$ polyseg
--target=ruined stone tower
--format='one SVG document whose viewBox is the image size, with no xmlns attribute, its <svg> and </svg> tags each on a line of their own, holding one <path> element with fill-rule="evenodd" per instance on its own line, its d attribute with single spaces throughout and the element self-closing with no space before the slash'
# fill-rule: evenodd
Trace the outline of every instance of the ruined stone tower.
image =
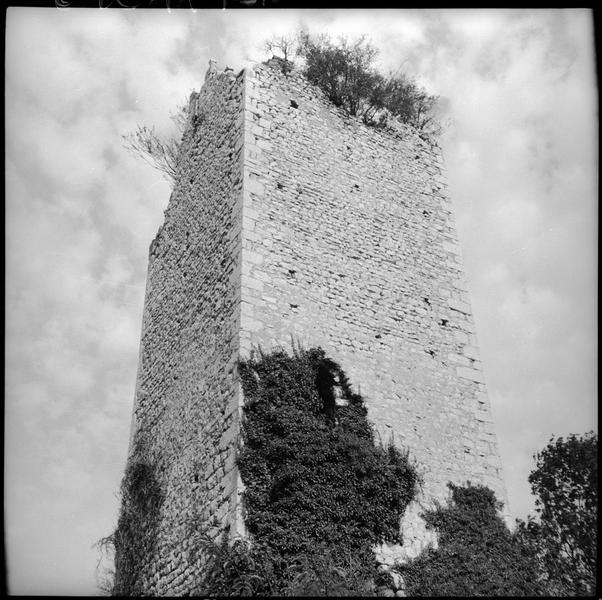
<svg viewBox="0 0 602 600">
<path fill-rule="evenodd" d="M 485 483 L 505 502 L 506 496 L 457 239 L 439 149 L 424 141 L 411 127 L 400 124 L 384 129 L 371 128 L 334 106 L 296 71 L 285 76 L 276 64 L 261 64 L 237 74 L 209 68 L 201 92 L 192 94 L 179 174 L 162 225 L 150 249 L 139 367 L 129 457 L 144 457 L 165 495 L 158 516 L 155 550 L 139 576 L 141 588 L 150 594 L 183 594 L 189 591 L 194 568 L 187 550 L 191 523 L 202 520 L 216 537 L 223 528 L 243 533 L 239 494 L 241 486 L 235 462 L 241 393 L 235 364 L 259 343 L 265 351 L 279 345 L 289 349 L 292 336 L 306 347 L 321 345 L 360 388 L 376 430 L 408 448 L 425 480 L 419 503 L 412 504 L 403 521 L 405 547 L 393 549 L 400 556 L 415 556 L 428 539 L 418 516 L 420 504 L 448 497 L 447 481 Z"/>
</svg>

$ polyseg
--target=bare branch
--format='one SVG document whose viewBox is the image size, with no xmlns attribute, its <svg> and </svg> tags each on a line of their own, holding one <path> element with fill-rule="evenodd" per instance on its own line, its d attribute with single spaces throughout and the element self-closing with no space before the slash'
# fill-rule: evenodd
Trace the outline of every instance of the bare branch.
<svg viewBox="0 0 602 600">
<path fill-rule="evenodd" d="M 141 158 L 153 167 L 159 170 L 165 178 L 171 183 L 175 180 L 177 169 L 180 150 L 180 140 L 173 137 L 164 140 L 159 137 L 155 131 L 154 127 L 150 128 L 146 126 L 138 125 L 135 131 L 122 136 L 124 143 L 124 147 L 135 156 Z M 185 124 L 185 116 L 183 122 Z"/>
<path fill-rule="evenodd" d="M 161 172 L 164 178 L 173 185 L 176 177 L 180 153 L 181 139 L 185 129 L 188 117 L 188 103 L 183 103 L 178 105 L 170 117 L 176 126 L 176 131 L 172 136 L 165 138 L 160 137 L 156 132 L 154 127 L 150 127 L 143 125 L 138 125 L 135 131 L 122 136 L 123 146 L 136 157 L 140 158 Z"/>
</svg>

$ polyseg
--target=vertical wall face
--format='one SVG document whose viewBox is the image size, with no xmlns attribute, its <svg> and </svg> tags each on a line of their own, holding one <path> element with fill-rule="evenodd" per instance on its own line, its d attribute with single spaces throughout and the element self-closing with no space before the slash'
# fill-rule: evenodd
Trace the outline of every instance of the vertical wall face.
<svg viewBox="0 0 602 600">
<path fill-rule="evenodd" d="M 257 343 L 265 349 L 277 344 L 290 348 L 291 334 L 306 346 L 320 345 L 342 366 L 367 401 L 369 416 L 383 436 L 391 435 L 409 449 L 424 477 L 424 499 L 448 497 L 447 481 L 487 484 L 505 501 L 496 441 L 492 424 L 449 199 L 446 190 L 439 151 L 420 139 L 413 130 L 399 126 L 396 133 L 368 127 L 344 115 L 295 73 L 286 77 L 275 67 L 260 65 L 247 76 L 245 102 L 245 153 L 241 325 L 241 349 L 244 355 Z M 416 554 L 422 544 L 418 521 L 411 516 L 405 525 L 407 555 Z"/>
<path fill-rule="evenodd" d="M 160 509 L 153 555 L 138 582 L 146 594 L 183 594 L 190 591 L 192 573 L 199 570 L 187 553 L 187 539 L 200 522 L 211 525 L 210 515 L 226 526 L 234 513 L 233 494 L 237 479 L 234 464 L 238 411 L 238 384 L 235 371 L 239 350 L 240 261 L 241 248 L 240 227 L 242 176 L 242 77 L 225 74 L 211 74 L 200 94 L 192 96 L 190 122 L 184 138 L 181 170 L 165 216 L 165 222 L 151 246 L 150 253 L 139 368 L 129 461 L 142 461 L 150 466 L 164 497 Z M 209 531 L 217 536 L 218 527 Z"/>
</svg>

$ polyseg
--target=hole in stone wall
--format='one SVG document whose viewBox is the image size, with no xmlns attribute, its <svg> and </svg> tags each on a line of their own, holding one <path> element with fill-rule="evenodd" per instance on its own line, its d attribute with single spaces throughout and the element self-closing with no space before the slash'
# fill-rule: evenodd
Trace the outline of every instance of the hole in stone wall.
<svg viewBox="0 0 602 600">
<path fill-rule="evenodd" d="M 298 103 L 294 100 L 291 99 L 290 102 L 290 106 L 295 109 L 298 108 Z"/>
<path fill-rule="evenodd" d="M 283 189 L 284 185 L 279 182 L 277 182 L 277 188 L 279 189 Z"/>
<path fill-rule="evenodd" d="M 198 474 L 195 474 L 194 477 L 194 483 L 199 483 L 199 478 Z"/>
<path fill-rule="evenodd" d="M 296 279 L 296 270 L 289 269 L 288 272 L 288 277 L 291 279 Z"/>
<path fill-rule="evenodd" d="M 423 210 L 423 215 L 427 217 L 431 215 L 430 214 L 427 210 Z"/>
<path fill-rule="evenodd" d="M 381 337 L 381 334 L 378 334 L 376 335 L 375 336 L 376 339 L 381 339 L 382 335 Z"/>
<path fill-rule="evenodd" d="M 360 189 L 360 186 L 358 184 L 354 184 L 354 188 L 359 189 Z"/>
<path fill-rule="evenodd" d="M 290 307 L 294 309 L 298 308 L 299 305 L 297 304 L 290 303 Z"/>
<path fill-rule="evenodd" d="M 445 326 L 447 326 L 449 322 L 448 319 L 441 319 L 440 321 L 440 325 Z"/>
<path fill-rule="evenodd" d="M 322 401 L 325 412 L 329 418 L 334 418 L 336 410 L 336 396 L 335 387 L 338 383 L 338 374 L 332 363 L 328 360 L 324 360 L 319 365 L 317 370 L 315 382 L 319 396 Z"/>
<path fill-rule="evenodd" d="M 434 358 L 436 353 L 435 352 L 434 350 L 431 349 L 427 350 L 424 351 L 430 355 Z"/>
<path fill-rule="evenodd" d="M 426 304 L 430 306 L 431 304 L 429 298 L 425 297 L 424 296 L 423 300 Z"/>
</svg>

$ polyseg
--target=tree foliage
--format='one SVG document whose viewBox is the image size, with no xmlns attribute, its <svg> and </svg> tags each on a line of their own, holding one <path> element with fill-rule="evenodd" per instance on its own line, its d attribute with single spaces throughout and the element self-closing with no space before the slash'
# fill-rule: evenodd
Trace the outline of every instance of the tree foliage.
<svg viewBox="0 0 602 600">
<path fill-rule="evenodd" d="M 490 489 L 482 486 L 457 486 L 449 483 L 452 495 L 448 506 L 439 506 L 423 515 L 428 528 L 437 530 L 439 537 L 438 548 L 429 548 L 415 560 L 397 568 L 404 578 L 408 596 L 520 596 L 541 595 L 545 591 L 538 575 L 537 563 L 534 552 L 509 531 L 498 512 L 501 506 Z"/>
<path fill-rule="evenodd" d="M 430 95 L 404 74 L 391 75 L 386 78 L 376 70 L 374 65 L 378 52 L 363 36 L 353 43 L 342 37 L 337 44 L 325 35 L 313 37 L 302 31 L 299 35 L 298 53 L 305 58 L 305 74 L 309 81 L 322 88 L 333 103 L 344 108 L 351 114 L 360 116 L 369 125 L 383 125 L 391 115 L 425 133 L 436 135 L 440 133 L 441 128 L 435 117 L 436 97 Z"/>
<path fill-rule="evenodd" d="M 350 114 L 364 116 L 370 105 L 371 93 L 377 84 L 379 76 L 374 70 L 372 66 L 377 53 L 376 49 L 366 43 L 364 36 L 352 44 L 342 37 L 339 44 L 333 43 L 328 36 L 323 35 L 313 39 L 308 35 L 301 34 L 300 52 L 306 59 L 305 73 L 309 81 L 321 87 L 325 91 L 332 102 L 347 109 Z"/>
<path fill-rule="evenodd" d="M 536 498 L 535 505 L 536 517 L 518 523 L 518 530 L 526 543 L 536 551 L 551 593 L 561 595 L 586 595 L 593 594 L 596 584 L 597 544 L 597 464 L 598 442 L 597 435 L 591 432 L 581 436 L 573 434 L 566 437 L 551 438 L 547 446 L 535 455 L 536 467 L 529 476 L 529 482 Z"/>
</svg>

